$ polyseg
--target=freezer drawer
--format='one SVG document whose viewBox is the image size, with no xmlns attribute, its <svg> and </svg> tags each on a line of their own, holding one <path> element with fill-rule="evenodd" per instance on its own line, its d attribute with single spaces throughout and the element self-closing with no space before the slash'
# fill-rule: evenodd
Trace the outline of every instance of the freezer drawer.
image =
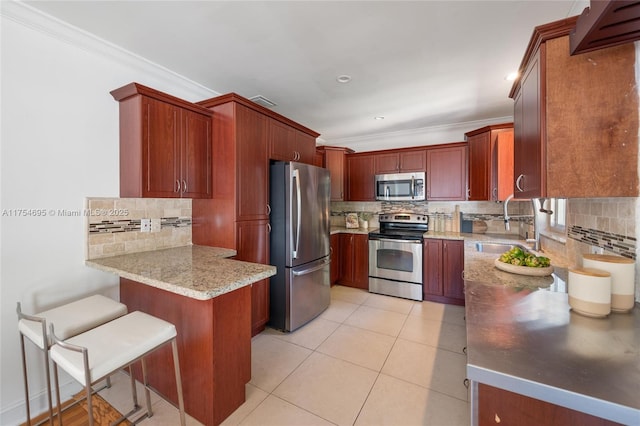
<svg viewBox="0 0 640 426">
<path fill-rule="evenodd" d="M 328 256 L 317 261 L 312 262 L 293 268 L 287 268 L 286 280 L 287 300 L 285 326 L 285 331 L 293 331 L 316 317 L 326 309 L 330 303 L 330 260 Z"/>
</svg>

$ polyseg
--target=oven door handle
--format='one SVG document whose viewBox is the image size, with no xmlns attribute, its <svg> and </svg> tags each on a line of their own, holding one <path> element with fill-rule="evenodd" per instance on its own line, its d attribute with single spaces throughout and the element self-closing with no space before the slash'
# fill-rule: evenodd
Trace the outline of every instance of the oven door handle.
<svg viewBox="0 0 640 426">
<path fill-rule="evenodd" d="M 418 240 L 408 240 L 392 239 L 388 238 L 370 237 L 370 240 L 380 241 L 382 243 L 386 242 L 403 243 L 418 244 L 422 244 L 422 241 Z"/>
</svg>

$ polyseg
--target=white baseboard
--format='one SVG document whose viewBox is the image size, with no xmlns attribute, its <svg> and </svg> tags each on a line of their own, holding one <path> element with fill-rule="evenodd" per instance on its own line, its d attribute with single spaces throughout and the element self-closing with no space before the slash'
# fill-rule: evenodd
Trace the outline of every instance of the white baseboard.
<svg viewBox="0 0 640 426">
<path fill-rule="evenodd" d="M 0 425 L 7 426 L 18 426 L 26 421 L 26 405 L 23 401 L 12 406 L 6 407 L 0 413 Z M 35 418 L 39 415 L 48 411 L 48 405 L 46 388 L 36 395 L 31 395 L 30 402 L 31 418 Z M 62 402 L 69 400 L 74 395 L 81 391 L 83 387 L 78 383 L 72 379 L 65 383 L 61 383 L 61 389 L 60 393 Z M 55 389 L 52 396 L 55 411 Z"/>
</svg>

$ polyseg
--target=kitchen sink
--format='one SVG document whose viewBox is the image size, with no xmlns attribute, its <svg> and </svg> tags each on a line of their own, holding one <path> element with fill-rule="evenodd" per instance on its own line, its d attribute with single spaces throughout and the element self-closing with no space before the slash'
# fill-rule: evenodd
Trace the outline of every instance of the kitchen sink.
<svg viewBox="0 0 640 426">
<path fill-rule="evenodd" d="M 519 244 L 508 243 L 494 242 L 476 242 L 475 246 L 477 251 L 479 252 L 494 253 L 501 254 L 515 247 L 519 247 L 524 251 L 529 251 L 529 248 Z"/>
</svg>

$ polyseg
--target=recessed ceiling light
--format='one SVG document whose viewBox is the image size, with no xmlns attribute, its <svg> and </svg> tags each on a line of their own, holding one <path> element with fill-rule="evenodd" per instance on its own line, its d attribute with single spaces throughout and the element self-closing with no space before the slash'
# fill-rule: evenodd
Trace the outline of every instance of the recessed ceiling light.
<svg viewBox="0 0 640 426">
<path fill-rule="evenodd" d="M 519 75 L 518 72 L 512 72 L 505 76 L 505 80 L 510 81 L 514 81 L 518 76 Z"/>
<path fill-rule="evenodd" d="M 383 120 L 386 118 L 383 116 L 378 116 L 374 117 L 374 120 Z"/>
<path fill-rule="evenodd" d="M 341 75 L 336 78 L 337 82 L 342 83 L 348 83 L 351 81 L 352 77 L 348 75 Z"/>
</svg>

